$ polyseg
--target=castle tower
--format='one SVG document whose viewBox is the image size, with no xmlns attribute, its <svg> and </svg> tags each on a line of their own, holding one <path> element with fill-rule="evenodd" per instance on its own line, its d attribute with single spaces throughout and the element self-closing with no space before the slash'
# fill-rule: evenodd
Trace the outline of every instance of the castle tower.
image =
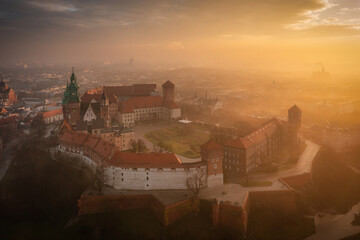
<svg viewBox="0 0 360 240">
<path fill-rule="evenodd" d="M 201 161 L 207 163 L 207 186 L 209 187 L 217 185 L 222 185 L 223 183 L 223 170 L 222 166 L 223 156 L 223 147 L 219 144 L 212 140 L 211 140 L 201 145 Z"/>
<path fill-rule="evenodd" d="M 163 91 L 163 106 L 171 106 L 172 103 L 174 103 L 174 98 L 175 86 L 172 82 L 168 80 L 162 85 Z"/>
<path fill-rule="evenodd" d="M 103 92 L 100 103 L 100 110 L 101 118 L 103 118 L 105 122 L 106 127 L 110 127 L 111 123 L 110 115 L 109 110 L 109 99 L 106 94 L 104 90 Z"/>
<path fill-rule="evenodd" d="M 294 105 L 288 111 L 288 129 L 289 139 L 291 143 L 296 143 L 296 144 L 300 143 L 301 132 L 302 118 L 302 112 L 300 108 L 298 106 Z"/>
<path fill-rule="evenodd" d="M 80 110 L 79 91 L 79 87 L 77 83 L 77 78 L 74 72 L 74 68 L 72 68 L 72 73 L 70 77 L 70 85 L 68 82 L 67 84 L 63 99 L 62 100 L 63 108 L 64 120 L 66 120 L 70 125 L 74 125 L 79 119 L 80 121 Z"/>
</svg>

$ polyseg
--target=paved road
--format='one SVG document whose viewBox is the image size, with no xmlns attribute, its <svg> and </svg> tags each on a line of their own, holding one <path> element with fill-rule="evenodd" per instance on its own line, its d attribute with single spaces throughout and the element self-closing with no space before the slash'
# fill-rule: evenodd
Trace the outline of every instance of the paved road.
<svg viewBox="0 0 360 240">
<path fill-rule="evenodd" d="M 300 174 L 308 172 L 312 172 L 311 171 L 312 162 L 321 147 L 317 144 L 316 144 L 309 140 L 305 140 L 306 146 L 307 145 L 299 160 L 296 166 L 293 168 L 286 170 L 273 173 L 265 174 L 256 174 L 251 176 L 252 181 L 253 180 L 260 181 L 276 181 L 278 178 Z"/>
</svg>

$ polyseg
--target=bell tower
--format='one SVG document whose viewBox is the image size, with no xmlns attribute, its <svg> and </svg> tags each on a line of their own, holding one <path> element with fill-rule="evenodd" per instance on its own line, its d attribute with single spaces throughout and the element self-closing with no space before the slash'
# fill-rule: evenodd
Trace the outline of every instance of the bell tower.
<svg viewBox="0 0 360 240">
<path fill-rule="evenodd" d="M 72 69 L 72 73 L 70 77 L 70 85 L 68 81 L 67 83 L 66 90 L 65 89 L 63 100 L 62 98 L 63 110 L 64 120 L 65 120 L 71 125 L 75 125 L 75 124 L 79 119 L 80 121 L 80 108 L 79 87 L 77 83 L 77 78 L 74 71 L 74 66 Z"/>
</svg>

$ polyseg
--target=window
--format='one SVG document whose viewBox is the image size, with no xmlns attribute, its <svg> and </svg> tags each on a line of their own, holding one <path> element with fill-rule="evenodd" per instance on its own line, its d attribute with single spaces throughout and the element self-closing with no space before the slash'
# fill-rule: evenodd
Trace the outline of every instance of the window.
<svg viewBox="0 0 360 240">
<path fill-rule="evenodd" d="M 214 169 L 218 168 L 217 167 L 217 164 L 214 164 Z"/>
</svg>

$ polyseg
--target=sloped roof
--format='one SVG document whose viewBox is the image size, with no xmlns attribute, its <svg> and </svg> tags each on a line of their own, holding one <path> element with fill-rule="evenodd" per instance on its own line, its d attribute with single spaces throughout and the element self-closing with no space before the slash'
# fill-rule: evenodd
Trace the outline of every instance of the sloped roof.
<svg viewBox="0 0 360 240">
<path fill-rule="evenodd" d="M 296 105 L 296 104 L 292 106 L 288 111 L 291 112 L 302 112 L 300 108 Z"/>
<path fill-rule="evenodd" d="M 128 166 L 129 167 L 133 167 L 156 168 L 162 168 L 160 167 L 168 168 L 172 168 L 181 167 L 182 164 L 175 154 L 171 153 L 137 153 L 123 152 L 117 151 L 113 156 L 110 163 L 111 165 L 124 167 Z"/>
<path fill-rule="evenodd" d="M 120 104 L 119 105 L 119 109 L 121 113 L 130 113 L 134 111 L 134 109 L 140 109 L 156 107 L 162 107 L 163 103 L 162 97 L 160 96 L 149 96 L 145 97 L 133 97 L 128 99 Z"/>
<path fill-rule="evenodd" d="M 94 99 L 98 102 L 100 102 L 101 101 L 102 93 L 95 93 L 89 92 L 85 92 L 81 98 L 81 103 L 89 103 Z"/>
<path fill-rule="evenodd" d="M 213 140 L 209 140 L 209 141 L 205 143 L 202 146 L 201 144 L 201 149 L 206 151 L 215 150 L 219 149 L 220 151 L 223 147 L 222 146 Z"/>
<path fill-rule="evenodd" d="M 100 117 L 100 103 L 98 102 L 93 103 L 89 102 L 81 102 L 80 109 L 80 114 L 82 119 L 84 115 L 85 114 L 89 107 L 90 104 L 91 106 L 93 111 L 97 118 Z"/>
<path fill-rule="evenodd" d="M 230 140 L 224 144 L 226 145 L 224 146 L 228 146 L 236 148 L 241 148 L 245 149 L 253 145 L 261 142 L 269 136 L 273 134 L 278 128 L 280 123 L 281 123 L 278 119 L 274 118 L 266 124 L 251 133 L 244 137 Z"/>
<path fill-rule="evenodd" d="M 175 87 L 175 85 L 169 80 L 167 80 L 163 85 L 162 83 L 162 87 L 168 88 Z"/>
<path fill-rule="evenodd" d="M 106 159 L 110 159 L 110 156 L 111 158 L 115 146 L 112 144 L 100 138 L 96 145 L 93 149 L 94 151 Z"/>
<path fill-rule="evenodd" d="M 61 109 L 56 109 L 58 110 L 47 111 L 49 112 L 44 112 L 43 111 L 42 116 L 44 119 L 50 117 L 58 115 L 62 115 L 63 114 L 63 110 Z"/>
<path fill-rule="evenodd" d="M 80 146 L 84 145 L 83 144 L 87 138 L 87 134 L 70 130 L 67 130 L 60 136 L 59 141 L 70 145 Z"/>
</svg>

